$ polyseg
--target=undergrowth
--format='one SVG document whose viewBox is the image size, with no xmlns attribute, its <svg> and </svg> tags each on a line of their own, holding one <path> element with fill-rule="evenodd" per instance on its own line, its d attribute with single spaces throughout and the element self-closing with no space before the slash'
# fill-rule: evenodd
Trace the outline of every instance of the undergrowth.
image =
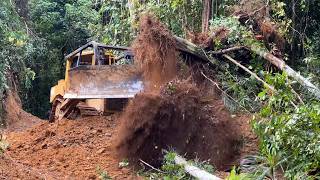
<svg viewBox="0 0 320 180">
<path fill-rule="evenodd" d="M 245 111 L 254 113 L 259 111 L 261 109 L 262 105 L 257 95 L 263 87 L 262 83 L 258 82 L 255 78 L 237 66 L 227 62 L 219 61 L 221 62 L 217 62 L 218 69 L 216 72 L 216 77 L 221 84 L 221 88 L 230 96 L 223 96 L 224 103 L 231 112 Z M 219 17 L 211 21 L 211 25 L 210 27 L 213 32 L 219 31 L 219 29 L 224 28 L 226 29 L 227 35 L 222 39 L 217 38 L 214 42 L 216 50 L 227 48 L 233 46 L 242 46 L 251 47 L 263 51 L 267 51 L 263 43 L 263 42 L 256 40 L 253 33 L 246 27 L 240 24 L 239 20 L 233 17 Z M 258 75 L 262 80 L 264 77 L 266 63 L 258 56 L 246 50 L 242 50 L 236 53 L 230 53 L 229 55 L 239 61 L 242 65 L 248 66 L 247 68 Z"/>
<path fill-rule="evenodd" d="M 266 178 L 273 179 L 280 179 L 284 177 L 288 179 L 320 179 L 320 102 L 311 100 L 303 102 L 299 100 L 298 95 L 292 91 L 291 82 L 285 73 L 280 74 L 278 73 L 272 74 L 270 73 L 265 75 L 265 81 L 276 89 L 273 93 L 266 89 L 262 90 L 257 96 L 261 102 L 262 108 L 255 116 L 252 122 L 253 131 L 258 135 L 259 141 L 259 148 L 260 150 L 258 155 L 251 155 L 244 158 L 239 168 L 241 173 L 237 175 L 236 171 L 231 173 L 232 179 L 241 179 L 245 176 L 245 179 L 262 179 Z"/>
<path fill-rule="evenodd" d="M 112 179 L 108 173 L 99 167 L 96 168 L 96 173 L 97 173 L 100 180 L 112 180 Z"/>
<path fill-rule="evenodd" d="M 276 171 L 282 171 L 285 177 L 292 179 L 311 179 L 320 178 L 320 101 L 313 101 L 297 104 L 296 95 L 293 94 L 289 85 L 290 83 L 285 73 L 282 74 L 277 74 L 266 79 L 268 83 L 272 84 L 277 90 L 277 92 L 270 94 L 265 93 L 266 90 L 259 94 L 265 105 L 253 122 L 253 127 L 260 140 L 260 153 L 268 160 L 266 165 L 269 169 L 269 173 L 271 177 L 275 177 Z"/>
<path fill-rule="evenodd" d="M 216 78 L 220 81 L 220 85 L 223 90 L 229 96 L 223 95 L 222 98 L 226 107 L 233 113 L 239 111 L 243 111 L 243 110 L 251 112 L 256 112 L 260 110 L 261 106 L 261 101 L 258 99 L 257 94 L 261 89 L 262 85 L 258 82 L 251 76 L 244 74 L 239 73 L 240 69 L 236 66 L 232 66 L 228 64 L 224 63 L 220 63 L 219 69 L 222 69 L 217 71 Z"/>
<path fill-rule="evenodd" d="M 215 32 L 216 31 L 221 28 L 226 28 L 228 33 L 226 38 L 224 42 L 219 40 L 214 42 L 215 44 L 216 49 L 220 49 L 230 45 L 236 46 L 237 45 L 243 45 L 249 47 L 254 47 L 262 50 L 266 50 L 265 46 L 264 45 L 261 41 L 256 40 L 252 31 L 246 27 L 242 25 L 241 24 L 237 18 L 233 17 L 218 17 L 211 21 L 211 30 Z"/>
<path fill-rule="evenodd" d="M 252 126 L 259 139 L 259 151 L 258 155 L 251 155 L 244 158 L 240 166 L 232 171 L 228 179 L 301 179 L 320 179 L 320 102 L 313 97 L 301 86 L 297 82 L 293 81 L 284 73 L 279 73 L 265 70 L 265 65 L 256 62 L 262 62 L 254 55 L 249 55 L 252 57 L 247 57 L 240 59 L 251 71 L 255 73 L 268 84 L 272 86 L 275 90 L 271 91 L 263 86 L 253 78 L 247 75 L 236 67 L 225 62 L 219 63 L 219 68 L 217 78 L 220 83 L 222 88 L 230 97 L 225 98 L 225 105 L 232 111 L 239 111 L 241 108 L 256 114 L 252 122 Z M 219 42 L 215 42 L 217 48 L 227 48 L 230 44 L 235 45 L 243 45 L 255 48 L 262 48 L 262 44 L 253 39 L 250 33 L 236 21 L 231 18 L 217 18 L 212 24 L 212 29 L 223 27 L 230 29 L 227 41 L 223 43 Z M 236 56 L 239 54 L 233 54 L 230 56 Z"/>
</svg>

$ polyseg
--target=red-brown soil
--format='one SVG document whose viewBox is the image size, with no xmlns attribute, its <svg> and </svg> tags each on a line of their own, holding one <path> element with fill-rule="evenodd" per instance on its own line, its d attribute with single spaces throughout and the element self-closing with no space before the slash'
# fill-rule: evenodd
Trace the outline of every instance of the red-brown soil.
<svg viewBox="0 0 320 180">
<path fill-rule="evenodd" d="M 245 127 L 244 131 L 250 131 L 248 121 L 249 117 L 242 117 L 237 120 L 233 119 L 221 100 L 216 96 L 206 96 L 207 93 L 203 93 L 192 83 L 178 81 L 170 83 L 162 89 L 160 94 L 143 93 L 138 95 L 129 104 L 120 118 L 119 135 L 116 139 L 116 148 L 121 158 L 127 157 L 135 163 L 139 158 L 155 166 L 159 166 L 163 157 L 162 149 L 168 150 L 172 148 L 180 154 L 185 154 L 189 159 L 199 158 L 202 160 L 209 160 L 214 166 L 220 170 L 226 170 L 236 163 L 241 154 L 243 143 L 243 137 L 249 137 L 241 129 Z"/>
<path fill-rule="evenodd" d="M 42 175 L 37 172 L 29 167 L 27 167 L 22 164 L 20 164 L 9 158 L 5 156 L 0 156 L 0 178 L 1 180 L 14 179 L 28 179 L 32 180 L 37 179 L 41 179 Z"/>
<path fill-rule="evenodd" d="M 115 121 L 116 115 L 105 117 L 91 117 L 74 120 L 63 120 L 58 124 L 50 124 L 46 122 L 42 122 L 27 130 L 22 132 L 11 132 L 7 134 L 6 141 L 10 143 L 10 147 L 5 153 L 3 158 L 7 160 L 0 162 L 0 171 L 4 174 L 0 174 L 8 179 L 14 179 L 18 178 L 25 179 L 35 179 L 35 177 L 49 179 L 98 179 L 99 175 L 98 168 L 106 172 L 114 179 L 137 179 L 134 172 L 128 168 L 119 168 L 119 161 L 114 157 L 115 153 L 111 147 L 111 139 L 115 134 L 115 127 L 119 121 Z M 14 165 L 18 173 L 13 173 L 14 169 L 7 168 Z"/>
<path fill-rule="evenodd" d="M 106 117 L 89 117 L 76 120 L 63 120 L 58 124 L 50 124 L 45 121 L 41 121 L 37 124 L 26 130 L 15 131 L 6 132 L 4 139 L 10 144 L 10 148 L 0 158 L 0 179 L 98 179 L 99 174 L 96 169 L 99 167 L 106 172 L 114 179 L 138 179 L 131 167 L 123 168 L 119 168 L 118 163 L 122 160 L 118 158 L 118 152 L 113 148 L 114 142 L 112 139 L 117 139 L 119 135 L 116 130 L 122 120 L 117 115 Z M 188 143 L 189 147 L 188 153 L 198 153 L 197 157 L 204 159 L 213 155 L 216 151 L 211 152 L 206 149 L 198 149 L 203 147 L 214 148 L 216 139 L 205 134 L 209 131 L 217 130 L 214 134 L 218 134 L 220 138 L 226 139 L 227 133 L 232 133 L 232 129 L 238 133 L 241 143 L 236 143 L 238 150 L 235 154 L 230 154 L 226 161 L 222 163 L 225 168 L 231 167 L 233 164 L 237 164 L 240 157 L 257 152 L 257 140 L 251 131 L 249 120 L 252 118 L 248 115 L 242 115 L 231 117 L 219 98 L 214 98 L 211 104 L 215 106 L 206 106 L 213 112 L 211 119 L 212 124 L 207 126 L 202 126 L 196 129 L 199 136 L 204 135 L 203 139 Z M 148 110 L 141 113 L 141 119 L 145 116 L 152 115 L 153 107 Z M 225 169 L 216 172 L 221 177 L 226 177 Z M 142 142 L 134 142 L 129 148 L 135 149 Z M 157 99 L 156 95 L 146 96 L 152 100 Z M 224 146 L 215 149 L 223 149 L 227 152 L 231 152 Z M 171 134 L 174 140 L 178 140 L 171 131 L 169 138 Z M 149 147 L 141 147 L 144 149 L 153 152 Z M 187 154 L 189 159 L 195 156 L 191 154 Z M 142 109 L 148 109 L 141 103 Z M 22 116 L 19 122 L 24 124 Z M 159 101 L 154 101 L 156 107 Z M 186 129 L 185 133 L 192 132 Z M 185 145 L 181 140 L 180 145 Z M 218 140 L 217 145 L 222 142 Z M 180 130 L 179 135 L 183 134 Z M 207 145 L 211 143 L 211 147 Z M 225 132 L 226 134 L 220 133 Z"/>
<path fill-rule="evenodd" d="M 155 18 L 151 15 L 145 15 L 141 17 L 140 22 L 139 33 L 132 45 L 132 49 L 135 57 L 135 63 L 141 68 L 145 82 L 145 89 L 149 91 L 155 91 L 159 90 L 161 85 L 171 80 L 175 77 L 177 69 L 177 56 L 175 40 L 171 32 L 159 20 Z"/>
<path fill-rule="evenodd" d="M 42 121 L 42 120 L 24 111 L 22 108 L 21 102 L 17 94 L 13 92 L 9 91 L 5 100 L 5 108 L 6 114 L 5 114 L 7 130 L 12 131 L 20 131 L 28 128 Z"/>
</svg>

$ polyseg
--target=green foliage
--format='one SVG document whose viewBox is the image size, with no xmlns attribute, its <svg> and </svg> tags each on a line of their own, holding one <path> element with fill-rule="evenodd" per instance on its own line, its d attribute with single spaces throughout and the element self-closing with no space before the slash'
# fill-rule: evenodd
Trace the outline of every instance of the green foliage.
<svg viewBox="0 0 320 180">
<path fill-rule="evenodd" d="M 186 172 L 184 171 L 184 167 L 176 164 L 175 163 L 174 159 L 176 155 L 177 154 L 173 152 L 169 152 L 165 155 L 164 160 L 164 162 L 161 168 L 166 173 L 163 178 L 164 180 L 175 179 L 186 179 L 190 178 Z"/>
<path fill-rule="evenodd" d="M 285 74 L 279 74 L 267 78 L 267 82 L 275 87 L 278 90 L 265 98 L 266 94 L 261 92 L 260 97 L 266 102 L 266 106 L 261 111 L 259 117 L 255 119 L 253 126 L 255 131 L 259 135 L 260 143 L 261 153 L 267 160 L 268 167 L 272 168 L 274 173 L 280 167 L 282 167 L 286 177 L 295 179 L 303 178 L 301 179 L 318 177 L 319 173 L 318 169 L 320 166 L 320 143 L 320 102 L 311 102 L 307 104 L 294 107 L 289 103 L 295 99 L 289 88 L 287 78 Z M 316 175 L 311 175 L 313 171 Z"/>
<path fill-rule="evenodd" d="M 0 2 L 0 98 L 2 98 L 2 94 L 4 90 L 11 86 L 14 79 L 20 81 L 21 88 L 27 88 L 30 84 L 30 80 L 34 79 L 34 74 L 31 69 L 27 69 L 25 64 L 27 55 L 27 48 L 29 44 L 29 39 L 27 35 L 26 31 L 24 31 L 22 22 L 18 14 L 17 14 L 11 1 L 5 0 Z M 11 79 L 8 80 L 9 76 Z"/>
<path fill-rule="evenodd" d="M 99 176 L 98 176 L 100 180 L 112 180 L 112 179 L 108 174 L 108 173 L 99 167 L 97 167 L 96 172 Z"/>
<path fill-rule="evenodd" d="M 100 17 L 98 11 L 95 9 L 92 1 L 82 0 L 69 0 L 65 1 L 55 0 L 29 0 L 29 14 L 30 20 L 29 24 L 32 28 L 30 39 L 30 43 L 27 47 L 27 61 L 26 63 L 29 68 L 35 71 L 35 75 L 27 71 L 31 78 L 34 77 L 34 81 L 25 81 L 27 86 L 32 88 L 22 90 L 21 94 L 24 109 L 42 118 L 47 118 L 51 106 L 49 102 L 50 88 L 56 84 L 58 80 L 64 78 L 64 67 L 65 65 L 64 56 L 80 46 L 88 42 L 93 35 L 93 30 L 99 22 Z"/>
<path fill-rule="evenodd" d="M 211 24 L 210 29 L 213 31 L 215 31 L 222 27 L 227 29 L 228 31 L 227 39 L 227 43 L 222 45 L 220 41 L 215 41 L 216 47 L 219 48 L 223 48 L 223 46 L 232 44 L 233 45 L 242 45 L 250 47 L 255 47 L 261 49 L 265 49 L 264 45 L 259 41 L 254 38 L 254 35 L 252 31 L 245 27 L 240 24 L 239 20 L 234 17 L 230 16 L 231 17 L 220 17 L 216 18 L 209 23 Z"/>
<path fill-rule="evenodd" d="M 242 163 L 240 167 L 241 171 L 247 173 L 244 173 L 244 174 L 246 178 L 255 179 L 260 179 L 260 180 L 268 178 L 273 179 L 281 179 L 282 175 L 282 164 L 286 162 L 288 160 L 285 158 L 281 160 L 278 155 L 271 153 L 273 152 L 268 152 L 267 154 L 261 155 L 260 156 L 254 155 L 246 156 L 242 161 L 247 163 Z"/>
<path fill-rule="evenodd" d="M 284 111 L 291 112 L 292 110 L 292 103 L 290 103 L 294 100 L 294 96 L 289 85 L 288 79 L 286 74 L 284 73 L 280 74 L 276 73 L 275 75 L 267 74 L 266 75 L 266 81 L 268 84 L 272 84 L 273 86 L 276 90 L 277 91 L 272 94 L 272 96 L 267 97 L 268 88 L 259 93 L 258 95 L 262 100 L 266 101 L 266 99 L 267 99 L 267 106 L 265 107 L 261 110 L 261 114 L 267 116 L 271 114 Z"/>
<path fill-rule="evenodd" d="M 176 84 L 174 84 L 170 82 L 169 82 L 167 86 L 167 92 L 170 94 L 172 94 L 176 92 L 177 88 L 175 85 Z"/>
<path fill-rule="evenodd" d="M 219 62 L 218 67 L 220 67 L 216 71 L 216 77 L 220 83 L 220 87 L 230 96 L 223 95 L 224 104 L 226 105 L 231 112 L 234 112 L 245 109 L 251 112 L 256 112 L 260 110 L 261 106 L 261 101 L 257 97 L 258 92 L 260 92 L 263 86 L 253 77 L 248 75 L 244 72 L 237 66 L 223 62 Z M 263 70 L 260 70 L 262 65 L 260 64 L 251 64 L 256 68 L 251 68 L 256 70 L 258 74 L 263 74 Z"/>
<path fill-rule="evenodd" d="M 99 8 L 98 13 L 99 19 L 103 21 L 95 25 L 95 27 L 91 29 L 92 33 L 97 40 L 98 38 L 102 42 L 106 44 L 115 45 L 129 45 L 133 39 L 135 35 L 133 30 L 131 26 L 130 12 L 127 6 L 128 1 L 122 0 L 124 1 L 118 1 L 113 0 L 109 1 L 104 1 L 101 4 L 101 8 Z"/>
<path fill-rule="evenodd" d="M 286 37 L 286 39 L 288 39 L 290 38 L 289 34 L 291 30 L 292 21 L 291 19 L 287 17 L 285 10 L 286 6 L 287 6 L 286 2 L 281 1 L 277 0 L 271 0 L 270 3 L 272 20 L 277 23 L 277 32 L 279 32 L 282 37 Z"/>
<path fill-rule="evenodd" d="M 251 112 L 257 112 L 261 108 L 261 104 L 260 100 L 256 96 L 261 90 L 262 86 L 254 77 L 250 76 L 249 77 L 237 66 L 232 65 L 225 63 L 220 63 L 217 77 L 219 81 L 223 90 L 232 97 L 224 96 L 224 104 L 228 107 L 231 112 L 234 112 L 245 109 Z M 227 47 L 230 45 L 234 46 L 238 45 L 242 45 L 250 47 L 258 48 L 262 50 L 265 49 L 263 44 L 255 39 L 253 33 L 248 29 L 240 24 L 240 23 L 236 18 L 232 17 L 219 17 L 211 21 L 211 25 L 210 27 L 212 31 L 215 31 L 222 27 L 227 29 L 228 31 L 226 42 L 215 41 L 215 48 L 219 49 Z M 251 59 L 249 63 L 249 69 L 253 71 L 262 77 L 264 73 L 262 61 L 257 57 L 253 55 L 250 55 L 246 58 Z"/>
<path fill-rule="evenodd" d="M 306 56 L 303 60 L 306 65 L 307 68 L 304 71 L 308 70 L 307 71 L 309 75 L 316 85 L 320 86 L 320 43 L 320 30 L 318 29 L 307 42 L 305 46 L 306 46 L 307 55 Z"/>
<path fill-rule="evenodd" d="M 58 48 L 63 49 L 61 53 L 71 52 L 74 48 L 87 42 L 87 39 L 92 36 L 90 29 L 94 28 L 92 25 L 98 23 L 98 13 L 93 7 L 92 1 L 80 0 L 73 1 L 73 0 L 64 1 L 54 0 L 32 0 L 29 2 L 30 12 L 30 17 L 32 21 L 32 25 L 37 33 L 38 37 L 45 38 L 49 44 L 51 48 Z"/>
<path fill-rule="evenodd" d="M 238 174 L 235 167 L 234 166 L 230 173 L 228 177 L 227 176 L 226 180 L 245 180 L 252 179 L 254 178 L 250 178 L 247 174 L 242 173 Z"/>
<path fill-rule="evenodd" d="M 156 15 L 161 21 L 166 24 L 169 29 L 173 31 L 174 34 L 182 37 L 186 37 L 187 30 L 193 32 L 200 32 L 201 24 L 202 2 L 201 0 L 188 1 L 186 0 L 167 0 L 163 1 L 151 0 L 144 6 L 139 7 L 142 9 L 146 9 L 150 11 Z"/>
<path fill-rule="evenodd" d="M 128 159 L 125 159 L 120 162 L 119 163 L 119 168 L 121 168 L 129 166 L 129 162 Z"/>
</svg>

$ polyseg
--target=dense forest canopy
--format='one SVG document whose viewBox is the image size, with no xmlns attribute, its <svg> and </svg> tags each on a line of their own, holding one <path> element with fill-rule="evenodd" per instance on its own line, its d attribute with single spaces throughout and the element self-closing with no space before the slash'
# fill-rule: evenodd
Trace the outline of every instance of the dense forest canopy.
<svg viewBox="0 0 320 180">
<path fill-rule="evenodd" d="M 192 41 L 200 37 L 201 33 L 211 37 L 212 32 L 222 27 L 229 29 L 230 34 L 222 39 L 228 43 L 213 42 L 216 49 L 223 48 L 227 44 L 245 45 L 257 42 L 247 38 L 259 34 L 263 34 L 267 49 L 271 52 L 275 48 L 281 51 L 281 57 L 288 64 L 319 87 L 320 83 L 320 15 L 318 11 L 320 7 L 320 0 L 272 0 L 268 1 L 232 0 L 102 0 L 0 0 L 0 99 L 4 98 L 7 91 L 11 89 L 18 92 L 25 110 L 42 118 L 46 118 L 50 109 L 49 97 L 50 89 L 59 79 L 63 78 L 65 65 L 64 56 L 80 46 L 92 40 L 111 45 L 122 45 L 129 46 L 137 34 L 140 13 L 152 13 L 157 17 L 176 35 Z M 241 107 L 253 113 L 258 113 L 260 119 L 271 121 L 258 121 L 253 125 L 261 140 L 261 151 L 262 161 L 267 161 L 268 167 L 274 168 L 280 164 L 287 168 L 284 175 L 291 178 L 300 178 L 314 174 L 319 175 L 320 158 L 319 139 L 320 107 L 319 102 L 302 87 L 293 81 L 289 81 L 287 75 L 265 66 L 258 57 L 252 54 L 239 55 L 238 59 L 245 58 L 249 56 L 257 61 L 244 62 L 255 72 L 280 91 L 271 95 L 252 78 L 237 71 L 235 67 L 231 67 L 225 63 L 221 63 L 216 78 L 220 81 L 222 89 L 239 102 Z M 225 98 L 225 104 L 232 110 L 238 109 L 229 100 Z M 239 21 L 239 15 L 246 14 L 245 21 Z M 297 94 L 302 99 L 302 103 L 295 100 Z M 292 86 L 298 91 L 293 93 Z"/>
</svg>

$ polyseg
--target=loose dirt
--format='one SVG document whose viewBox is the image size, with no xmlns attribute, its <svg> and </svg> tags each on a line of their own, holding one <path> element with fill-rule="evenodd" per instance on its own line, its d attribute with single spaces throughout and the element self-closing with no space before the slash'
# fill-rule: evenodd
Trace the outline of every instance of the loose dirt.
<svg viewBox="0 0 320 180">
<path fill-rule="evenodd" d="M 224 107 L 223 102 L 219 99 L 211 98 L 209 103 L 206 96 L 193 84 L 186 82 L 172 82 L 163 88 L 160 95 L 144 93 L 138 95 L 128 106 L 120 118 L 121 124 L 119 128 L 119 136 L 116 136 L 116 148 L 121 158 L 128 158 L 134 162 L 141 159 L 155 166 L 160 166 L 164 154 L 162 150 L 169 150 L 173 149 L 191 159 L 198 158 L 202 160 L 208 160 L 220 170 L 227 170 L 231 165 L 236 163 L 237 158 L 241 155 L 240 150 L 242 147 L 241 131 L 239 131 L 239 124 L 231 117 L 229 112 Z"/>
<path fill-rule="evenodd" d="M 155 91 L 159 90 L 161 85 L 169 81 L 175 77 L 177 69 L 177 55 L 175 41 L 170 31 L 158 20 L 151 15 L 146 15 L 141 17 L 140 22 L 139 34 L 135 40 L 132 45 L 132 49 L 135 57 L 135 62 L 142 70 L 145 82 L 145 89 L 148 91 Z"/>
<path fill-rule="evenodd" d="M 42 120 L 36 117 L 29 113 L 25 112 L 22 108 L 21 102 L 17 94 L 14 92 L 9 91 L 5 100 L 5 109 L 6 115 L 5 113 L 6 122 L 6 126 L 7 126 L 6 130 L 11 131 L 21 131 L 31 127 L 32 126 L 42 121 Z"/>
<path fill-rule="evenodd" d="M 225 108 L 217 93 L 209 93 L 213 86 L 208 86 L 207 80 L 199 72 L 206 70 L 202 68 L 185 67 L 189 73 L 181 73 L 178 67 L 182 67 L 181 62 L 177 64 L 177 57 L 174 48 L 175 46 L 172 35 L 166 27 L 153 17 L 149 15 L 142 17 L 140 27 L 140 33 L 133 46 L 136 60 L 143 70 L 146 83 L 154 85 L 152 88 L 146 88 L 145 91 L 137 95 L 128 105 L 120 118 L 121 123 L 118 129 L 119 134 L 115 137 L 115 148 L 120 158 L 126 158 L 130 159 L 132 163 L 137 163 L 141 159 L 156 167 L 160 167 L 164 155 L 163 150 L 168 150 L 173 149 L 180 154 L 185 154 L 189 159 L 199 158 L 202 160 L 209 160 L 218 170 L 226 170 L 233 164 L 240 155 L 240 149 L 242 144 L 237 124 L 231 117 L 229 112 Z M 199 67 L 193 61 L 194 67 Z"/>
<path fill-rule="evenodd" d="M 18 178 L 27 179 L 35 179 L 35 177 L 50 179 L 99 179 L 99 169 L 105 172 L 114 179 L 137 179 L 134 172 L 127 167 L 119 168 L 119 162 L 115 157 L 115 153 L 111 147 L 111 139 L 115 134 L 115 128 L 119 121 L 116 121 L 117 115 L 105 117 L 93 117 L 83 118 L 76 121 L 68 120 L 63 120 L 58 124 L 50 124 L 46 122 L 42 122 L 23 132 L 12 132 L 7 134 L 6 141 L 10 143 L 9 149 L 5 153 L 3 157 L 8 159 L 4 162 L 0 163 L 0 171 L 4 174 L 0 174 L 8 179 L 14 179 Z M 7 165 L 16 167 L 22 175 L 11 173 L 15 169 L 9 170 Z"/>
</svg>

